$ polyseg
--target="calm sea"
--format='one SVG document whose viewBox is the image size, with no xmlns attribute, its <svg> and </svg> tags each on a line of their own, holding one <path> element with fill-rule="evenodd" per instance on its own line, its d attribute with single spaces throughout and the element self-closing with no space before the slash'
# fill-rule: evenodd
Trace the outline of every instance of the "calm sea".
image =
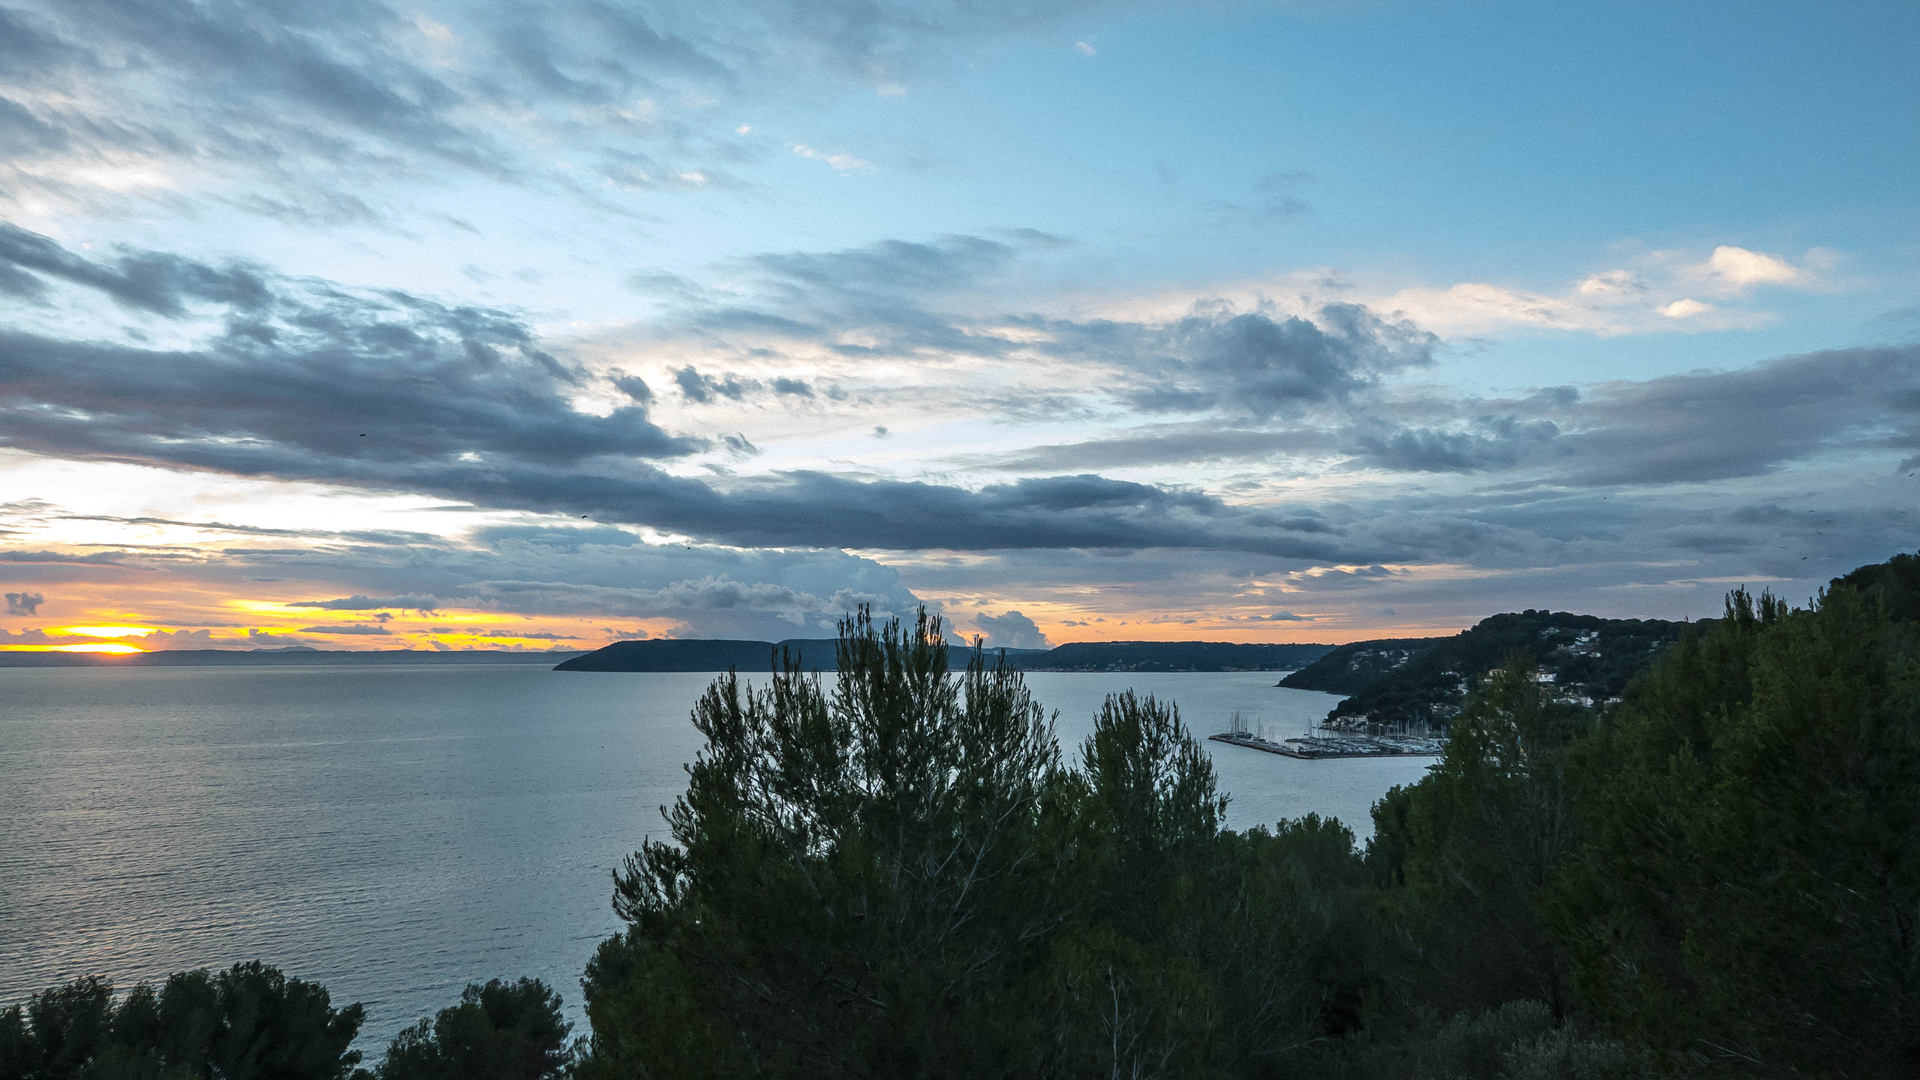
<svg viewBox="0 0 1920 1080">
<path fill-rule="evenodd" d="M 679 795 L 700 741 L 687 716 L 710 674 L 555 673 L 540 665 L 496 667 L 79 669 L 0 669 L 0 1007 L 83 974 L 106 974 L 122 988 L 178 970 L 258 958 L 328 986 L 336 1003 L 363 1002 L 368 1012 L 361 1046 L 375 1055 L 399 1028 L 452 1002 L 465 982 L 495 977 L 540 976 L 564 995 L 577 1022 L 579 975 L 597 942 L 618 929 L 609 907 L 610 873 L 646 833 L 665 831 L 659 809 Z M 1222 731 L 1231 712 L 1305 728 L 1338 698 L 1273 687 L 1275 674 L 1032 674 L 1028 683 L 1057 719 L 1062 746 L 1074 754 L 1105 694 L 1130 687 L 1176 700 L 1197 733 Z M 1237 828 L 1317 811 L 1369 832 L 1368 806 L 1391 785 L 1417 779 L 1431 759 L 1301 761 L 1208 742 Z"/>
</svg>

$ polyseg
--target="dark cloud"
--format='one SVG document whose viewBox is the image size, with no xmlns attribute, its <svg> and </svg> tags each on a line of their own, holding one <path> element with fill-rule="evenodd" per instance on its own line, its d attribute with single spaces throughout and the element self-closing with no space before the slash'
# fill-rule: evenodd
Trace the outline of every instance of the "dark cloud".
<svg viewBox="0 0 1920 1080">
<path fill-rule="evenodd" d="M 0 552 L 0 562 L 24 564 L 42 563 L 57 564 L 113 564 L 122 561 L 122 553 L 115 551 L 99 551 L 84 555 L 44 550 L 10 550 Z"/>
<path fill-rule="evenodd" d="M 352 624 L 337 626 L 312 626 L 300 628 L 299 633 L 308 633 L 359 636 L 390 636 L 391 632 L 385 626 Z"/>
<path fill-rule="evenodd" d="M 651 403 L 653 394 L 648 384 L 641 377 L 619 373 L 612 376 L 611 380 L 616 387 L 633 400 L 644 406 Z"/>
<path fill-rule="evenodd" d="M 1315 616 L 1304 616 L 1285 611 L 1279 611 L 1263 617 L 1269 621 L 1296 622 L 1310 622 L 1315 621 Z M 1261 616 L 1255 616 L 1256 620 Z"/>
<path fill-rule="evenodd" d="M 1125 436 L 1074 443 L 1036 446 L 993 458 L 979 458 L 976 462 L 1008 471 L 1036 471 L 1045 472 L 1160 465 L 1179 465 L 1213 461 L 1256 460 L 1292 454 L 1332 454 L 1341 448 L 1337 433 L 1305 426 L 1276 431 L 1236 425 L 1224 427 L 1216 422 L 1153 427 Z"/>
<path fill-rule="evenodd" d="M 1472 415 L 1445 429 L 1403 428 L 1387 433 L 1359 432 L 1353 436 L 1354 453 L 1366 464 L 1406 471 L 1523 471 L 1552 483 L 1588 487 L 1699 483 L 1765 475 L 1826 452 L 1920 445 L 1920 345 L 1823 351 L 1787 357 L 1734 371 L 1693 373 L 1638 382 L 1600 384 L 1581 392 L 1559 387 L 1517 402 L 1434 402 L 1428 411 L 1465 412 L 1492 404 L 1500 415 Z"/>
<path fill-rule="evenodd" d="M 1146 426 L 1121 436 L 1021 450 L 974 462 L 1006 470 L 1097 469 L 1223 461 L 1298 460 L 1317 472 L 1329 458 L 1388 472 L 1505 475 L 1533 483 L 1594 487 L 1700 483 L 1766 475 L 1835 451 L 1899 452 L 1920 449 L 1920 345 L 1831 350 L 1776 359 L 1749 368 L 1575 387 L 1551 387 L 1513 400 L 1375 394 L 1372 390 L 1394 360 L 1347 365 L 1316 344 L 1320 329 L 1308 323 L 1276 336 L 1271 319 L 1252 336 L 1259 341 L 1298 339 L 1314 344 L 1301 364 L 1256 365 L 1232 394 L 1261 404 L 1238 422 Z M 1193 380 L 1194 363 L 1168 362 L 1184 381 L 1132 394 L 1130 400 L 1148 412 L 1230 407 L 1224 389 L 1201 389 Z M 1288 403 L 1338 402 L 1341 408 L 1288 415 Z"/>
<path fill-rule="evenodd" d="M 1204 306 L 1171 323 L 1061 322 L 1021 317 L 964 325 L 926 310 L 912 290 L 886 292 L 889 260 L 922 266 L 913 288 L 948 289 L 997 257 L 992 248 L 943 242 L 907 252 L 884 244 L 849 255 L 841 284 L 832 260 L 783 263 L 794 296 L 876 303 L 875 312 L 908 311 L 907 348 L 950 334 L 992 341 L 976 348 L 1094 366 L 1118 387 L 1159 385 L 1212 402 L 1218 421 L 1159 426 L 1135 438 L 1029 451 L 1020 468 L 1053 473 L 974 488 L 925 481 L 856 479 L 818 471 L 692 478 L 662 466 L 699 448 L 755 452 L 742 434 L 708 443 L 670 435 L 649 421 L 639 386 L 611 382 L 635 402 L 599 416 L 575 405 L 610 385 L 549 354 L 514 314 L 256 274 L 266 300 L 185 284 L 158 291 L 225 310 L 197 346 L 159 350 L 14 332 L 0 335 L 0 441 L 31 452 L 420 493 L 485 507 L 568 514 L 742 546 L 925 550 L 1218 550 L 1342 567 L 1424 559 L 1488 564 L 1561 559 L 1573 547 L 1631 536 L 1648 521 L 1524 489 L 1667 484 L 1759 475 L 1838 449 L 1896 455 L 1920 443 L 1920 346 L 1840 351 L 1788 358 L 1741 371 L 1538 392 L 1515 400 L 1486 401 L 1386 393 L 1385 379 L 1430 361 L 1432 336 L 1350 305 L 1328 305 L 1305 317 Z M 1501 476 L 1514 493 L 1397 494 L 1366 514 L 1237 505 L 1213 493 L 1104 478 L 1095 469 L 1156 461 L 1235 458 L 1340 457 L 1387 472 Z M 215 282 L 224 269 L 126 251 L 96 262 L 24 233 L 32 270 L 118 300 L 132 265 L 167 265 L 173 282 Z M 760 384 L 736 374 L 708 375 L 688 363 L 675 376 L 688 398 L 743 399 Z M 1694 521 L 1667 534 L 1676 550 L 1707 551 L 1722 531 Z"/>
<path fill-rule="evenodd" d="M 683 395 L 688 401 L 701 404 L 710 404 L 724 398 L 736 401 L 742 400 L 751 392 L 759 389 L 759 382 L 741 379 L 730 373 L 718 378 L 703 374 L 690 365 L 674 372 L 674 378 Z"/>
<path fill-rule="evenodd" d="M 1744 370 L 1665 377 L 1641 383 L 1603 385 L 1590 392 L 1581 406 L 1582 429 L 1564 434 L 1566 461 L 1556 467 L 1565 482 L 1583 485 L 1687 483 L 1765 474 L 1820 452 L 1849 445 L 1857 447 L 1913 445 L 1920 436 L 1920 345 L 1824 351 L 1789 357 Z"/>
<path fill-rule="evenodd" d="M 1166 332 L 1169 349 L 1178 359 L 1176 368 L 1198 383 L 1193 401 L 1179 406 L 1185 412 L 1201 401 L 1242 410 L 1264 419 L 1304 406 L 1343 401 L 1377 385 L 1383 375 L 1430 364 L 1438 338 L 1404 321 L 1389 321 L 1356 304 L 1328 304 L 1319 309 L 1312 320 L 1296 316 L 1276 317 L 1261 313 L 1197 313 L 1170 326 Z M 1178 385 L 1161 392 L 1183 392 Z"/>
<path fill-rule="evenodd" d="M 0 289 L 35 300 L 46 293 L 39 274 L 98 290 L 123 305 L 165 316 L 185 315 L 187 300 L 200 300 L 246 313 L 265 308 L 272 298 L 263 271 L 240 265 L 216 268 L 174 255 L 151 252 L 129 252 L 110 262 L 95 262 L 75 255 L 49 238 L 0 222 Z"/>
<path fill-rule="evenodd" d="M 977 491 L 926 483 L 852 480 L 816 472 L 791 472 L 719 490 L 703 481 L 669 475 L 651 462 L 687 453 L 696 444 L 658 429 L 636 405 L 601 416 L 576 411 L 569 395 L 584 377 L 541 350 L 523 323 L 500 311 L 447 307 L 400 293 L 358 294 L 328 286 L 279 284 L 267 312 L 241 312 L 199 349 L 165 352 L 0 332 L 0 438 L 15 448 L 69 458 L 116 460 L 430 493 L 489 506 L 589 514 L 739 544 L 874 548 L 1229 547 L 1308 558 L 1375 559 L 1387 553 L 1367 546 L 1351 550 L 1338 539 L 1273 514 L 1235 507 L 1211 495 L 1082 475 L 1022 480 Z M 743 381 L 707 377 L 688 366 L 676 378 L 689 395 L 746 393 Z"/>
<path fill-rule="evenodd" d="M 35 617 L 40 606 L 46 602 L 43 594 L 31 592 L 9 592 L 4 595 L 7 614 Z"/>
<path fill-rule="evenodd" d="M 1551 420 L 1524 421 L 1513 415 L 1494 418 L 1475 418 L 1465 431 L 1438 431 L 1423 429 L 1402 429 L 1389 436 L 1361 435 L 1356 440 L 1362 461 L 1389 470 L 1412 472 L 1474 472 L 1516 465 L 1532 448 L 1551 442 L 1560 432 Z"/>
<path fill-rule="evenodd" d="M 1355 431 L 1352 450 L 1363 463 L 1394 470 L 1445 472 L 1526 471 L 1552 483 L 1589 487 L 1698 483 L 1765 475 L 1829 451 L 1920 446 L 1920 345 L 1832 350 L 1792 356 L 1733 371 L 1692 373 L 1637 382 L 1600 384 L 1580 393 L 1562 386 L 1514 402 L 1431 402 L 1426 411 L 1464 413 L 1493 405 L 1499 414 L 1469 414 L 1445 429 L 1404 427 L 1383 432 Z"/>
<path fill-rule="evenodd" d="M 649 335 L 762 364 L 791 353 L 827 352 L 849 358 L 915 359 L 943 363 L 972 358 L 1029 362 L 1038 370 L 1092 369 L 1103 375 L 1104 392 L 1145 413 L 1228 413 L 1253 424 L 1349 406 L 1394 374 L 1431 364 L 1439 339 L 1404 320 L 1385 318 L 1357 304 L 1327 304 L 1303 315 L 1238 310 L 1223 302 L 1201 303 L 1185 316 L 1167 321 L 1070 320 L 1029 313 L 955 314 L 944 307 L 979 307 L 972 296 L 1004 285 L 1010 269 L 1033 241 L 957 235 L 926 242 L 891 240 L 839 251 L 767 254 L 750 261 L 760 280 L 748 297 L 717 305 L 693 299 L 649 330 Z M 1085 392 L 1049 394 L 1022 387 L 993 396 L 990 403 L 1007 414 L 1052 418 L 1088 408 Z M 740 397 L 760 387 L 741 375 L 716 378 L 688 365 L 675 373 L 688 400 L 701 403 Z"/>
<path fill-rule="evenodd" d="M 0 440 L 13 447 L 64 456 L 158 462 L 252 474 L 277 472 L 283 464 L 306 476 L 347 478 L 455 460 L 512 460 L 558 465 L 604 455 L 667 457 L 688 452 L 696 444 L 667 435 L 636 404 L 598 416 L 575 410 L 570 395 L 583 376 L 538 348 L 525 325 L 501 311 L 445 306 L 394 291 L 363 295 L 324 285 L 275 282 L 270 300 L 231 305 L 229 321 L 197 350 L 158 351 L 0 330 Z M 69 278 L 112 294 L 120 279 L 75 272 Z M 178 277 L 192 282 L 213 271 L 188 265 Z"/>
</svg>

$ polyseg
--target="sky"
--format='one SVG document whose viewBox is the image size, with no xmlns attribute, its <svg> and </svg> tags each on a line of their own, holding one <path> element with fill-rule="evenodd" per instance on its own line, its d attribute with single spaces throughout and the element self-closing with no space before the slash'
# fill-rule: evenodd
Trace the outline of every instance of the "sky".
<svg viewBox="0 0 1920 1080">
<path fill-rule="evenodd" d="M 1804 602 L 1833 576 L 1920 544 L 1920 12 L 1911 3 L 1119 3 L 868 0 L 637 2 L 0 0 L 0 649 L 266 648 L 583 649 L 630 637 L 822 637 L 850 610 L 939 613 L 956 638 L 1015 648 L 1094 640 L 1333 641 L 1454 632 L 1498 611 L 1543 608 L 1621 617 L 1708 618 L 1737 585 Z"/>
</svg>

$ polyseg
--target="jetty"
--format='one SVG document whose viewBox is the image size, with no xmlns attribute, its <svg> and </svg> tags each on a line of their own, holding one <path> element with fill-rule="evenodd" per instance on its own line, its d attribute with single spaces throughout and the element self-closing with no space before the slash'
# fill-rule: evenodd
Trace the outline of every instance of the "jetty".
<svg viewBox="0 0 1920 1080">
<path fill-rule="evenodd" d="M 1408 756 L 1439 756 L 1444 748 L 1440 741 L 1408 738 L 1366 736 L 1346 736 L 1328 737 L 1306 736 L 1273 742 L 1255 736 L 1228 732 L 1211 735 L 1208 739 L 1257 750 L 1302 759 Z"/>
<path fill-rule="evenodd" d="M 1295 758 L 1311 760 L 1334 758 L 1411 756 L 1438 756 L 1444 752 L 1444 739 L 1409 735 L 1330 734 L 1316 735 L 1310 732 L 1297 736 L 1281 737 L 1275 729 L 1279 725 L 1261 724 L 1254 730 L 1240 713 L 1233 713 L 1228 731 L 1209 736 L 1210 740 Z"/>
</svg>

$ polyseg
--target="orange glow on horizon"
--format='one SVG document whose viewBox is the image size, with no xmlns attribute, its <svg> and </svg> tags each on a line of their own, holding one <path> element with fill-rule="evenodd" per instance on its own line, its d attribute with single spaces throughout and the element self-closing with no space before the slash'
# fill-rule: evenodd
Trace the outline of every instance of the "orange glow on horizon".
<svg viewBox="0 0 1920 1080">
<path fill-rule="evenodd" d="M 29 652 L 91 653 L 96 654 L 118 655 L 139 654 L 147 651 L 134 646 L 118 643 L 100 642 L 57 645 L 0 645 L 0 651 Z"/>
<path fill-rule="evenodd" d="M 56 628 L 48 632 L 62 635 L 107 638 L 134 637 L 143 637 L 157 632 L 153 627 L 101 625 L 99 626 L 75 626 Z"/>
</svg>

